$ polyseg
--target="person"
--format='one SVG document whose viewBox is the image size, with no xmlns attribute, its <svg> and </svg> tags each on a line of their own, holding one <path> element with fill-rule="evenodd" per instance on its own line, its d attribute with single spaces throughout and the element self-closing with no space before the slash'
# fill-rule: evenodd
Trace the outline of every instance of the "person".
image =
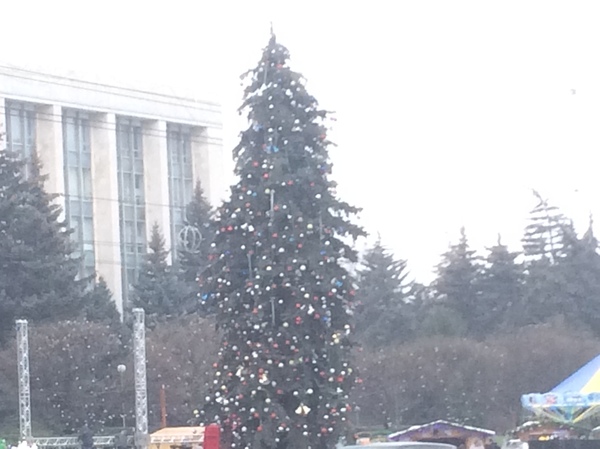
<svg viewBox="0 0 600 449">
<path fill-rule="evenodd" d="M 79 437 L 81 444 L 82 449 L 94 449 L 93 433 L 92 432 L 87 425 L 86 423 L 83 428 Z"/>
</svg>

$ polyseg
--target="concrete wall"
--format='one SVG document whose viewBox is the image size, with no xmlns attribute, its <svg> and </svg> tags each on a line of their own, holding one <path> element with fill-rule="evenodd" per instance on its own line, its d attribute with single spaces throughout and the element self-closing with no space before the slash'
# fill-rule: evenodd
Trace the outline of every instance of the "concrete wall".
<svg viewBox="0 0 600 449">
<path fill-rule="evenodd" d="M 204 191 L 205 196 L 212 205 L 217 205 L 223 198 L 223 192 L 225 191 L 223 171 L 224 165 L 224 161 L 222 143 L 222 129 L 194 127 L 192 130 L 192 145 L 193 175 L 195 180 L 200 180 Z"/>
<path fill-rule="evenodd" d="M 42 165 L 42 173 L 48 176 L 45 185 L 45 189 L 49 192 L 59 195 L 56 199 L 63 209 L 63 217 L 64 219 L 65 195 L 64 155 L 63 142 L 62 117 L 62 107 L 55 105 L 36 105 L 36 153 Z"/>
<path fill-rule="evenodd" d="M 0 68 L 0 92 L 7 97 L 23 101 L 38 102 L 40 98 L 45 99 L 44 103 L 55 104 L 76 109 L 85 109 L 149 119 L 160 119 L 170 122 L 211 127 L 222 127 L 221 109 L 218 104 L 182 97 L 135 89 L 130 89 L 117 86 L 34 72 L 16 68 Z"/>
<path fill-rule="evenodd" d="M 96 271 L 104 278 L 114 297 L 118 310 L 122 313 L 123 307 L 120 241 L 118 184 L 117 171 L 116 130 L 116 118 L 114 114 L 104 114 L 98 113 L 91 116 L 91 143 L 92 161 L 94 224 L 95 242 L 95 257 Z"/>
<path fill-rule="evenodd" d="M 146 223 L 148 242 L 153 225 L 157 222 L 164 237 L 166 248 L 171 248 L 170 213 L 169 202 L 168 161 L 166 130 L 167 126 L 165 121 L 155 120 L 151 121 L 144 121 L 143 126 L 144 188 L 146 207 Z"/>
</svg>

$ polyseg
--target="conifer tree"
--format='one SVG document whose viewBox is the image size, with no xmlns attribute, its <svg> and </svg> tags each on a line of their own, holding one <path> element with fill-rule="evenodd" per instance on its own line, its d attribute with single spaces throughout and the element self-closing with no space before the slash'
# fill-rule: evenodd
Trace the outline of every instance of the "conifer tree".
<svg viewBox="0 0 600 449">
<path fill-rule="evenodd" d="M 573 226 L 565 226 L 563 236 L 563 250 L 564 254 L 554 268 L 554 278 L 558 280 L 560 288 L 555 289 L 555 293 L 560 294 L 561 304 L 558 313 L 568 318 L 570 322 L 576 326 L 584 325 L 596 333 L 600 333 L 600 256 L 598 252 L 598 242 L 593 231 L 593 221 L 590 216 L 590 222 L 587 230 L 581 238 L 578 237 Z"/>
<path fill-rule="evenodd" d="M 476 283 L 480 270 L 474 251 L 470 249 L 464 228 L 461 227 L 459 243 L 450 246 L 449 250 L 442 256 L 442 261 L 437 268 L 437 278 L 435 282 L 435 288 L 443 304 L 457 312 L 467 325 L 468 332 L 472 331 L 475 326 L 473 312 L 478 305 L 478 292 Z"/>
<path fill-rule="evenodd" d="M 217 419 L 224 427 L 228 447 L 264 449 L 329 449 L 336 444 L 349 412 L 348 392 L 354 383 L 356 374 L 350 360 L 351 310 L 356 286 L 339 259 L 346 258 L 356 261 L 355 253 L 341 237 L 362 235 L 362 231 L 348 220 L 358 210 L 337 199 L 328 154 L 327 115 L 307 91 L 302 77 L 288 67 L 289 52 L 272 36 L 257 67 L 246 75 L 248 85 L 242 107 L 250 122 L 234 152 L 239 180 L 232 188 L 231 196 L 220 209 L 207 286 L 217 306 L 216 320 L 222 337 L 214 380 L 200 419 L 208 423 Z"/>
<path fill-rule="evenodd" d="M 362 262 L 363 267 L 359 272 L 358 280 L 360 304 L 357 308 L 356 317 L 356 333 L 361 342 L 379 347 L 408 338 L 413 333 L 410 309 L 410 296 L 412 289 L 412 283 L 407 280 L 408 273 L 406 260 L 396 260 L 383 246 L 379 238 L 375 245 L 367 251 Z"/>
<path fill-rule="evenodd" d="M 0 291 L 2 297 L 0 301 L 0 329 L 11 330 L 16 317 L 36 321 L 74 318 L 80 314 L 86 280 L 76 280 L 80 262 L 75 257 L 70 235 L 71 231 L 61 219 L 61 207 L 54 202 L 55 196 L 45 192 L 44 187 L 45 176 L 41 175 L 41 167 L 38 161 L 30 161 L 27 180 L 24 175 L 25 162 L 17 154 L 5 150 L 0 152 Z"/>
<path fill-rule="evenodd" d="M 477 316 L 474 332 L 478 337 L 483 337 L 504 327 L 514 327 L 518 322 L 518 315 L 522 313 L 523 275 L 523 267 L 515 261 L 519 254 L 509 251 L 508 247 L 502 243 L 499 235 L 497 244 L 489 249 L 488 255 L 478 284 L 481 295 L 473 314 Z"/>
<path fill-rule="evenodd" d="M 525 229 L 525 233 L 522 240 L 525 258 L 525 284 L 522 310 L 517 317 L 522 325 L 546 322 L 553 317 L 560 316 L 567 318 L 574 313 L 573 305 L 569 301 L 565 288 L 569 288 L 569 282 L 565 275 L 563 259 L 568 258 L 579 245 L 573 223 L 562 214 L 559 209 L 538 193 L 534 191 L 537 202 L 536 207 L 530 212 L 530 222 Z"/>
<path fill-rule="evenodd" d="M 144 308 L 147 318 L 147 323 L 150 325 L 174 315 L 180 315 L 183 311 L 182 306 L 185 296 L 185 290 L 173 269 L 168 263 L 168 253 L 165 247 L 165 241 L 158 224 L 154 223 L 148 246 L 149 250 L 145 257 L 144 267 L 140 272 L 138 281 L 134 288 L 132 301 L 134 307 Z"/>
<path fill-rule="evenodd" d="M 93 288 L 87 292 L 84 298 L 83 305 L 84 316 L 87 321 L 94 322 L 107 322 L 113 324 L 120 322 L 120 316 L 113 299 L 112 294 L 105 281 L 101 276 L 96 283 L 95 281 Z"/>
<path fill-rule="evenodd" d="M 537 203 L 535 207 L 530 213 L 530 223 L 526 226 L 524 236 L 522 240 L 524 253 L 528 262 L 534 262 L 543 260 L 550 264 L 554 263 L 562 256 L 563 236 L 564 226 L 568 225 L 568 221 L 556 206 L 552 205 L 538 192 L 534 190 L 534 195 L 536 199 Z"/>
</svg>

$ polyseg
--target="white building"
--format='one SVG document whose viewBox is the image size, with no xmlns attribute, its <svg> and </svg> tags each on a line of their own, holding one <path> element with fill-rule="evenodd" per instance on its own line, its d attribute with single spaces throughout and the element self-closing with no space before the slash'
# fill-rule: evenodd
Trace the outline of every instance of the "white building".
<svg viewBox="0 0 600 449">
<path fill-rule="evenodd" d="M 0 132 L 5 136 L 0 148 L 7 147 L 28 157 L 36 152 L 48 177 L 46 188 L 48 192 L 57 194 L 70 226 L 75 229 L 74 239 L 83 257 L 82 273 L 96 272 L 105 279 L 112 291 L 119 310 L 127 300 L 129 286 L 134 282 L 146 251 L 146 242 L 153 224 L 158 222 L 170 249 L 185 218 L 184 209 L 191 197 L 196 180 L 200 180 L 209 201 L 216 205 L 224 191 L 224 171 L 221 110 L 217 104 L 141 90 L 125 88 L 7 67 L 0 66 Z"/>
</svg>

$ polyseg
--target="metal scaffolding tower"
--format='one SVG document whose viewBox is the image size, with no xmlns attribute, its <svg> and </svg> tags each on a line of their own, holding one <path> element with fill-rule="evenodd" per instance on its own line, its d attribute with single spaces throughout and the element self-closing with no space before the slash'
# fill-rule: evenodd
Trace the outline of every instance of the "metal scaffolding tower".
<svg viewBox="0 0 600 449">
<path fill-rule="evenodd" d="M 18 375 L 19 380 L 18 389 L 19 398 L 20 438 L 24 439 L 32 436 L 31 415 L 31 402 L 30 381 L 29 358 L 28 331 L 28 322 L 25 320 L 16 320 L 17 338 Z"/>
<path fill-rule="evenodd" d="M 147 394 L 146 359 L 145 334 L 145 314 L 143 309 L 139 308 L 132 309 L 134 320 L 134 324 L 133 328 L 134 338 L 133 344 L 134 348 L 135 395 L 136 425 L 136 446 L 146 449 L 149 443 L 148 434 L 148 417 Z"/>
<path fill-rule="evenodd" d="M 134 322 L 133 335 L 135 390 L 136 429 L 133 441 L 128 439 L 128 444 L 134 443 L 139 449 L 146 449 L 151 442 L 148 433 L 147 382 L 146 367 L 145 326 L 145 314 L 143 309 L 133 309 Z M 28 324 L 26 320 L 16 320 L 18 360 L 19 392 L 20 436 L 24 439 L 32 436 L 31 417 L 31 404 L 28 335 Z M 68 437 L 36 438 L 34 440 L 40 448 L 69 448 L 80 447 L 81 443 L 78 437 Z M 98 447 L 110 447 L 115 445 L 115 436 L 94 436 L 94 445 Z M 174 440 L 187 442 L 187 436 L 170 436 Z M 196 441 L 197 438 L 193 438 L 189 441 Z"/>
</svg>

